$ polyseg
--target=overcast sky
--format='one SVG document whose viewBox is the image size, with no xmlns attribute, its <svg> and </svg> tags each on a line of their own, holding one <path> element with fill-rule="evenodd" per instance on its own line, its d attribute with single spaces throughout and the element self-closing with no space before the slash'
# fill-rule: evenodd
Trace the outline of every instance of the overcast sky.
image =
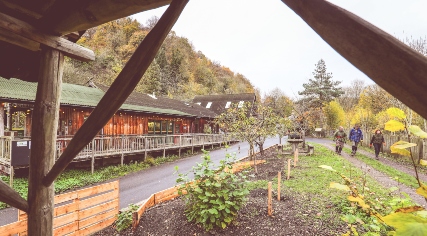
<svg viewBox="0 0 427 236">
<path fill-rule="evenodd" d="M 342 81 L 342 85 L 348 85 L 353 79 L 361 79 L 369 83 L 373 83 L 369 78 L 358 70 L 339 55 L 327 44 L 298 16 L 279 0 L 190 0 L 183 13 L 173 29 L 180 36 L 187 37 L 192 43 L 196 50 L 200 50 L 210 59 L 218 62 L 234 71 L 244 75 L 257 87 L 264 93 L 277 87 L 284 91 L 288 96 L 294 97 L 302 88 L 302 84 L 312 77 L 314 66 L 322 57 L 325 61 L 329 72 L 333 72 L 334 80 Z M 418 38 L 427 36 L 427 0 L 331 0 L 331 2 L 344 8 L 356 14 L 389 33 L 399 38 L 413 37 Z M 160 17 L 167 7 L 157 9 L 133 15 L 141 24 L 154 15 Z"/>
</svg>

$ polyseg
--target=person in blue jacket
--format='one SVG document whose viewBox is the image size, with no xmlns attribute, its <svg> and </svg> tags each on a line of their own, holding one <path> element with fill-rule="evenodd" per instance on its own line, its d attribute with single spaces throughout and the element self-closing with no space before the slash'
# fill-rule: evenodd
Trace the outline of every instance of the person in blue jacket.
<svg viewBox="0 0 427 236">
<path fill-rule="evenodd" d="M 360 142 L 363 142 L 363 134 L 361 130 L 359 125 L 354 125 L 356 126 L 352 129 L 351 130 L 349 134 L 349 139 L 352 143 L 352 151 L 351 155 L 353 156 L 356 154 L 357 148 Z"/>
</svg>

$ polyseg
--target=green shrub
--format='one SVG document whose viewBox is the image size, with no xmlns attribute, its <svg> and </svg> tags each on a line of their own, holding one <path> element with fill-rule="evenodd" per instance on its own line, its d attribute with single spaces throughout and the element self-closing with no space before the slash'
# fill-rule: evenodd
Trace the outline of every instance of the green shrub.
<svg viewBox="0 0 427 236">
<path fill-rule="evenodd" d="M 179 178 L 175 181 L 180 184 L 179 191 L 181 195 L 185 189 L 188 194 L 184 195 L 185 206 L 185 212 L 188 220 L 202 225 L 207 231 L 211 230 L 214 226 L 224 228 L 232 222 L 236 217 L 238 211 L 244 203 L 249 192 L 246 188 L 246 177 L 243 173 L 235 174 L 231 173 L 232 165 L 232 158 L 228 153 L 226 158 L 220 162 L 218 169 L 215 169 L 208 153 L 205 150 L 202 156 L 203 162 L 194 166 L 192 172 L 194 176 L 193 184 L 189 183 L 188 173 L 184 174 L 179 173 Z M 175 168 L 178 173 L 178 167 L 175 167 Z"/>
<path fill-rule="evenodd" d="M 116 222 L 116 229 L 119 233 L 120 232 L 128 228 L 132 225 L 132 213 L 136 211 L 139 207 L 138 206 L 134 204 L 130 204 L 127 210 L 123 211 L 118 214 L 118 218 Z"/>
<path fill-rule="evenodd" d="M 147 159 L 146 157 L 145 163 L 151 166 L 157 165 L 156 164 L 156 160 L 152 157 L 148 157 Z"/>
</svg>

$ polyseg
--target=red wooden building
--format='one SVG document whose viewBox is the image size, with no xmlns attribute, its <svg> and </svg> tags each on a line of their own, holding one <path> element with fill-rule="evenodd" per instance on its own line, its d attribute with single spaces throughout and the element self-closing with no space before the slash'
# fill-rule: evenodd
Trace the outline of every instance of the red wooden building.
<svg viewBox="0 0 427 236">
<path fill-rule="evenodd" d="M 109 135 L 156 134 L 170 134 L 214 132 L 217 130 L 211 122 L 216 115 L 215 113 L 197 104 L 184 102 L 174 99 L 158 97 L 134 92 L 98 134 Z M 0 113 L 0 124 L 4 123 L 5 130 L 17 131 L 20 136 L 31 136 L 31 121 L 33 105 L 35 99 L 37 84 L 32 82 L 27 82 L 16 79 L 8 79 L 0 78 Z M 82 125 L 104 94 L 108 87 L 100 85 L 84 86 L 64 83 L 62 87 L 62 92 L 58 128 L 57 132 L 58 136 L 65 136 L 74 135 Z"/>
</svg>

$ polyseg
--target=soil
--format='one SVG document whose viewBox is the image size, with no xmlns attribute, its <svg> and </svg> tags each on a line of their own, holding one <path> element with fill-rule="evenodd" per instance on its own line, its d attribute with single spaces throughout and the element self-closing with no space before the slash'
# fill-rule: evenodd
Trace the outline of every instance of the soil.
<svg viewBox="0 0 427 236">
<path fill-rule="evenodd" d="M 281 198 L 279 202 L 277 199 L 277 193 L 273 193 L 273 216 L 267 216 L 267 190 L 263 189 L 254 189 L 249 193 L 248 200 L 239 212 L 236 220 L 224 230 L 220 229 L 215 229 L 208 232 L 196 224 L 188 222 L 184 212 L 184 201 L 180 198 L 154 206 L 146 211 L 141 218 L 138 228 L 133 232 L 129 229 L 119 234 L 113 226 L 95 234 L 98 235 L 211 235 L 282 235 L 341 235 L 347 231 L 347 225 L 340 218 L 340 212 L 338 212 L 332 207 L 332 203 L 325 203 L 330 206 L 325 209 L 319 210 L 318 203 L 312 200 L 312 196 L 298 194 L 287 189 L 281 191 Z M 283 159 L 277 159 L 275 149 L 270 149 L 265 152 L 265 157 L 268 161 L 267 164 L 258 165 L 258 175 L 253 176 L 251 180 L 271 180 L 275 178 L 283 165 Z"/>
</svg>

